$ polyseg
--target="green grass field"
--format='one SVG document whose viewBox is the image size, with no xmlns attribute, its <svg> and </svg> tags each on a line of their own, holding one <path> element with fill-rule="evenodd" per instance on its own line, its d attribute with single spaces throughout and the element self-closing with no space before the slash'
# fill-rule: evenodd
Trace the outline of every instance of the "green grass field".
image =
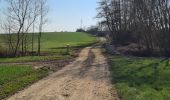
<svg viewBox="0 0 170 100">
<path fill-rule="evenodd" d="M 112 73 L 112 77 L 117 89 L 118 93 L 121 98 L 121 100 L 170 100 L 170 60 L 165 60 L 158 58 L 144 58 L 132 57 L 128 57 L 114 56 L 111 60 L 111 65 L 110 69 Z"/>
<path fill-rule="evenodd" d="M 96 37 L 94 37 L 88 34 L 84 33 L 76 32 L 78 33 L 74 32 L 70 32 L 72 33 L 66 32 L 68 33 L 45 33 L 41 36 L 43 37 L 42 40 L 42 50 L 45 51 L 49 51 L 54 50 L 60 47 L 66 47 L 68 43 L 71 46 L 79 46 L 89 44 L 96 41 Z"/>
<path fill-rule="evenodd" d="M 60 33 L 55 32 L 53 33 L 43 33 L 42 35 L 41 50 L 43 54 L 46 54 L 46 56 L 39 56 L 41 57 L 35 56 L 18 57 L 16 58 L 0 58 L 0 62 L 17 62 L 32 61 L 47 60 L 51 60 L 64 59 L 65 57 L 69 57 L 66 51 L 66 47 L 69 43 L 70 47 L 70 54 L 71 54 L 74 47 L 81 47 L 89 45 L 94 43 L 97 42 L 97 38 L 86 33 L 76 32 L 67 32 L 63 33 L 59 32 Z M 37 49 L 37 34 L 35 34 L 34 49 L 35 52 Z M 8 47 L 5 45 L 3 45 L 3 48 Z M 1 40 L 3 36 L 1 34 Z M 30 45 L 30 51 L 31 49 L 31 43 Z M 32 35 L 30 34 L 28 37 L 29 37 Z M 3 43 L 1 42 L 1 44 L 5 44 Z"/>
<path fill-rule="evenodd" d="M 44 70 L 40 69 L 36 70 L 29 66 L 18 66 L 4 65 L 0 65 L 0 99 L 2 99 L 7 96 L 16 92 L 26 86 L 42 78 L 43 77 L 48 75 L 48 71 L 46 70 Z"/>
<path fill-rule="evenodd" d="M 41 43 L 41 47 L 42 51 L 46 51 L 48 52 L 54 50 L 52 49 L 56 49 L 60 47 L 60 48 L 62 47 L 66 47 L 68 43 L 71 46 L 79 46 L 88 44 L 96 41 L 96 37 L 93 36 L 86 33 L 80 32 L 49 32 L 47 33 L 42 33 Z M 0 35 L 0 41 L 1 46 L 0 46 L 2 49 L 1 45 L 4 48 L 9 46 L 4 45 L 3 40 L 5 41 L 7 36 L 5 35 Z M 34 41 L 35 49 L 38 49 L 36 48 L 37 46 L 37 35 L 39 35 L 35 33 L 35 37 Z M 31 33 L 27 35 L 28 39 L 31 39 L 32 34 Z M 15 39 L 15 34 L 13 35 L 14 39 Z M 31 46 L 31 43 L 30 44 Z"/>
</svg>

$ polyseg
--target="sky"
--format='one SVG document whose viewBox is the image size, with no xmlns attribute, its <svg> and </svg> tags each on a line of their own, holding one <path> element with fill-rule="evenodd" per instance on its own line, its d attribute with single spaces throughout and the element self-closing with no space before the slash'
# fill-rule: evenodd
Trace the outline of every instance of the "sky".
<svg viewBox="0 0 170 100">
<path fill-rule="evenodd" d="M 97 4 L 97 0 L 47 0 L 50 8 L 48 15 L 48 21 L 47 28 L 44 30 L 49 31 L 75 31 L 76 29 L 81 27 L 81 18 L 82 20 L 82 26 L 84 27 L 88 27 L 97 23 L 97 19 L 95 18 L 97 11 L 96 13 Z"/>
<path fill-rule="evenodd" d="M 44 26 L 44 31 L 54 32 L 55 31 L 59 32 L 62 31 L 75 31 L 76 29 L 81 27 L 81 18 L 82 20 L 82 26 L 86 28 L 97 23 L 97 19 L 95 17 L 97 13 L 96 10 L 98 4 L 97 3 L 98 0 L 47 0 L 47 4 L 49 5 L 49 10 L 47 18 L 48 18 L 48 21 L 45 27 Z M 5 8 L 5 4 L 2 2 L 0 2 L 0 6 L 2 7 L 3 5 Z M 3 9 L 1 9 L 0 11 L 2 14 Z"/>
</svg>

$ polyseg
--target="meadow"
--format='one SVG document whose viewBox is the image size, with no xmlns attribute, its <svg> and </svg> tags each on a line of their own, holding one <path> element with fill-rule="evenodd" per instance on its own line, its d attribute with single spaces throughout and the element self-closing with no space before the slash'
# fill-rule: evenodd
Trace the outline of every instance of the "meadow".
<svg viewBox="0 0 170 100">
<path fill-rule="evenodd" d="M 92 44 L 96 42 L 97 42 L 97 38 L 93 36 L 86 33 L 76 32 L 50 32 L 46 33 L 43 33 L 42 35 L 41 46 L 41 50 L 42 56 L 28 56 L 24 57 L 6 58 L 0 58 L 0 61 L 1 63 L 6 62 L 16 62 L 33 61 L 52 60 L 64 59 L 73 53 L 74 49 L 75 48 L 84 47 Z M 34 45 L 34 51 L 38 50 L 37 49 L 37 34 L 35 34 Z M 2 41 L 0 47 L 3 48 L 7 47 Z M 68 55 L 67 51 L 67 45 L 71 46 L 70 47 L 70 51 Z M 2 36 L 1 34 L 0 38 L 1 42 L 4 38 L 5 39 L 3 34 Z M 31 33 L 27 36 L 31 38 L 32 33 L 31 35 Z M 30 48 L 30 52 L 31 50 L 31 42 L 29 46 Z"/>
<path fill-rule="evenodd" d="M 71 47 L 75 46 L 79 46 L 86 45 L 92 43 L 96 41 L 96 37 L 90 35 L 85 33 L 77 32 L 67 32 L 65 33 L 43 33 L 42 38 L 43 36 L 42 41 L 42 51 L 53 51 L 59 48 L 66 47 L 68 43 Z"/>
<path fill-rule="evenodd" d="M 117 89 L 119 96 L 121 99 L 122 100 L 169 100 L 170 98 L 170 61 L 169 59 L 159 58 L 149 58 L 131 57 L 113 56 L 110 62 L 112 64 L 111 65 L 110 69 L 112 74 L 111 75 Z"/>
</svg>

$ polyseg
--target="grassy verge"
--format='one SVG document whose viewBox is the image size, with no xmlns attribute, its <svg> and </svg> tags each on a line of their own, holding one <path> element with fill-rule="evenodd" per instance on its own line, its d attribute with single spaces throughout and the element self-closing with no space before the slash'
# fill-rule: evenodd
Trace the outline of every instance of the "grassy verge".
<svg viewBox="0 0 170 100">
<path fill-rule="evenodd" d="M 129 57 L 113 56 L 111 60 L 111 65 L 110 69 L 112 73 L 112 77 L 118 91 L 119 97 L 120 95 L 121 100 L 170 100 L 170 61 L 157 58 L 145 58 Z"/>
<path fill-rule="evenodd" d="M 59 55 L 55 55 L 53 56 L 29 56 L 23 57 L 9 58 L 0 58 L 0 63 L 7 63 L 22 62 L 27 62 L 36 61 L 40 61 L 55 60 L 60 60 L 71 57 L 68 55 L 63 56 Z"/>
<path fill-rule="evenodd" d="M 36 70 L 29 66 L 11 66 L 8 65 L 4 66 L 0 66 L 0 99 L 2 99 L 12 94 L 28 85 L 48 75 L 48 71 L 46 70 L 44 70 L 40 69 Z"/>
</svg>

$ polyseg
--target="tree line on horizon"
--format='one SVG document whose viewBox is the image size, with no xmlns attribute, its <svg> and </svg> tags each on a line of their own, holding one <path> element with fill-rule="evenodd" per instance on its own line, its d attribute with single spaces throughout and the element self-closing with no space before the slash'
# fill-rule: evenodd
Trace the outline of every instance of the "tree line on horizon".
<svg viewBox="0 0 170 100">
<path fill-rule="evenodd" d="M 99 6 L 97 9 L 98 13 L 97 18 L 101 19 L 100 24 L 107 28 L 110 32 L 109 36 L 107 40 L 109 40 L 108 42 L 115 45 L 120 45 L 128 43 L 129 41 L 137 44 L 139 49 L 147 51 L 151 55 L 156 52 L 161 54 L 162 55 L 170 55 L 170 44 L 169 46 L 170 40 L 170 0 L 100 0 L 100 2 L 98 2 Z"/>
<path fill-rule="evenodd" d="M 1 24 L 2 31 L 6 33 L 2 35 L 1 36 L 1 40 L 3 36 L 3 40 L 2 40 L 5 44 L 5 49 L 6 53 L 5 56 L 15 56 L 13 57 L 19 56 L 23 56 L 28 55 L 28 52 L 30 51 L 30 47 L 31 49 L 32 55 L 34 51 L 35 53 L 35 48 L 34 50 L 35 44 L 35 38 L 37 38 L 37 55 L 40 55 L 41 49 L 41 38 L 43 29 L 43 25 L 45 24 L 47 20 L 46 16 L 48 12 L 47 0 L 7 0 L 2 2 L 6 2 L 6 8 L 4 12 L 4 19 Z M 38 30 L 37 34 L 35 34 L 35 30 Z"/>
</svg>

